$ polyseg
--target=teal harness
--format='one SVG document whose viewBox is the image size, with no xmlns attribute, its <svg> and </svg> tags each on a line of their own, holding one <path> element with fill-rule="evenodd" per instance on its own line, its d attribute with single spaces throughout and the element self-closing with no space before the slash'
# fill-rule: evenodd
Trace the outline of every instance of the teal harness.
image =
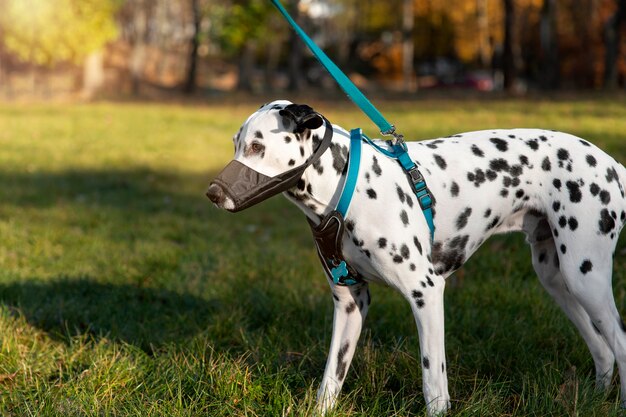
<svg viewBox="0 0 626 417">
<path fill-rule="evenodd" d="M 374 143 L 366 136 L 362 132 L 360 128 L 354 129 L 350 131 L 351 142 L 349 155 L 348 170 L 341 196 L 336 209 L 317 226 L 311 226 L 315 238 L 319 256 L 325 268 L 331 275 L 335 284 L 342 285 L 354 285 L 362 280 L 357 273 L 349 267 L 340 255 L 341 249 L 341 239 L 343 232 L 343 220 L 347 213 L 356 186 L 361 156 L 361 146 L 363 140 L 387 157 L 397 160 L 406 174 L 421 207 L 430 231 L 431 241 L 434 237 L 435 228 L 433 218 L 431 194 L 423 177 L 414 161 L 410 158 L 403 136 L 397 133 L 394 125 L 388 122 L 384 117 L 354 84 L 295 22 L 282 5 L 279 0 L 270 0 L 309 48 L 314 55 L 330 74 L 353 102 L 376 124 L 383 135 L 392 135 L 394 139 L 390 141 L 390 149 L 384 149 Z M 323 239 L 329 240 L 329 236 L 333 239 L 334 251 L 325 250 L 321 248 Z M 331 228 L 334 233 L 327 233 Z"/>
</svg>

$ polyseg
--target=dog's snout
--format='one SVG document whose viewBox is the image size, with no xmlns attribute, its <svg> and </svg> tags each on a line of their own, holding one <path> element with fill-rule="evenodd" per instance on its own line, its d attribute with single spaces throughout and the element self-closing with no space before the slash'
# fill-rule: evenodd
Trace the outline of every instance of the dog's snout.
<svg viewBox="0 0 626 417">
<path fill-rule="evenodd" d="M 211 184 L 208 189 L 206 193 L 207 196 L 214 204 L 219 205 L 224 199 L 224 192 L 220 186 L 216 184 Z"/>
</svg>

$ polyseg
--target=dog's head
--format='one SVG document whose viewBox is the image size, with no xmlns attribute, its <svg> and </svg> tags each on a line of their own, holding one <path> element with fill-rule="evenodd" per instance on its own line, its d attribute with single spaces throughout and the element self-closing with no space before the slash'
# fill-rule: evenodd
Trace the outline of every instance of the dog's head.
<svg viewBox="0 0 626 417">
<path fill-rule="evenodd" d="M 327 129 L 323 129 L 325 118 L 308 106 L 295 104 L 285 101 L 276 101 L 264 105 L 247 119 L 233 139 L 235 148 L 234 158 L 210 185 L 207 192 L 208 197 L 217 207 L 232 211 L 239 211 L 295 186 L 305 169 L 319 157 L 330 143 L 332 128 L 328 122 Z"/>
</svg>

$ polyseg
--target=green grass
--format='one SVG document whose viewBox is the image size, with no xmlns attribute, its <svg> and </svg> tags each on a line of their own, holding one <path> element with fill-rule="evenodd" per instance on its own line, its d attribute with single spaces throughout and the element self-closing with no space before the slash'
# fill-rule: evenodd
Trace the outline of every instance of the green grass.
<svg viewBox="0 0 626 417">
<path fill-rule="evenodd" d="M 303 215 L 279 196 L 235 216 L 213 208 L 203 195 L 209 181 L 232 156 L 231 138 L 247 115 L 263 103 L 192 106 L 143 104 L 43 105 L 0 105 L 0 416 L 304 416 L 312 413 L 316 388 L 323 371 L 332 322 L 332 300 L 315 255 Z M 521 236 L 513 235 L 490 240 L 451 281 L 446 292 L 446 337 L 453 416 L 559 416 L 566 415 L 595 416 L 618 415 L 616 387 L 606 397 L 593 391 L 593 364 L 582 339 L 541 288 L 531 269 L 529 252 Z M 571 132 L 594 142 L 626 163 L 626 105 L 622 99 L 590 98 L 567 101 L 535 101 L 531 100 L 382 102 L 381 109 L 409 138 L 428 138 L 468 130 L 497 127 L 543 127 Z M 335 416 L 403 416 L 424 414 L 417 336 L 409 305 L 391 290 L 374 285 L 371 310 Z M 370 124 L 349 103 L 314 102 L 330 120 L 348 127 Z M 626 312 L 626 277 L 622 243 L 617 252 L 614 290 L 620 311 Z"/>
</svg>

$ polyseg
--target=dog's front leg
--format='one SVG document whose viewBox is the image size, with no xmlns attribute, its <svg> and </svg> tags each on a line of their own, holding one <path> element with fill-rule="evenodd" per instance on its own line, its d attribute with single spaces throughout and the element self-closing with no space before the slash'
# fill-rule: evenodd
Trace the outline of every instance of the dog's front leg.
<svg viewBox="0 0 626 417">
<path fill-rule="evenodd" d="M 323 414 L 333 408 L 343 383 L 352 359 L 361 331 L 362 325 L 367 313 L 371 298 L 367 284 L 363 283 L 348 287 L 331 284 L 334 303 L 334 314 L 331 344 L 323 378 L 317 394 L 318 410 Z"/>
<path fill-rule="evenodd" d="M 443 295 L 445 284 L 444 278 L 439 275 L 425 274 L 425 280 L 404 282 L 403 295 L 411 302 L 411 306 L 418 329 L 421 358 L 423 387 L 424 396 L 429 416 L 443 415 L 450 407 L 445 360 Z"/>
</svg>

